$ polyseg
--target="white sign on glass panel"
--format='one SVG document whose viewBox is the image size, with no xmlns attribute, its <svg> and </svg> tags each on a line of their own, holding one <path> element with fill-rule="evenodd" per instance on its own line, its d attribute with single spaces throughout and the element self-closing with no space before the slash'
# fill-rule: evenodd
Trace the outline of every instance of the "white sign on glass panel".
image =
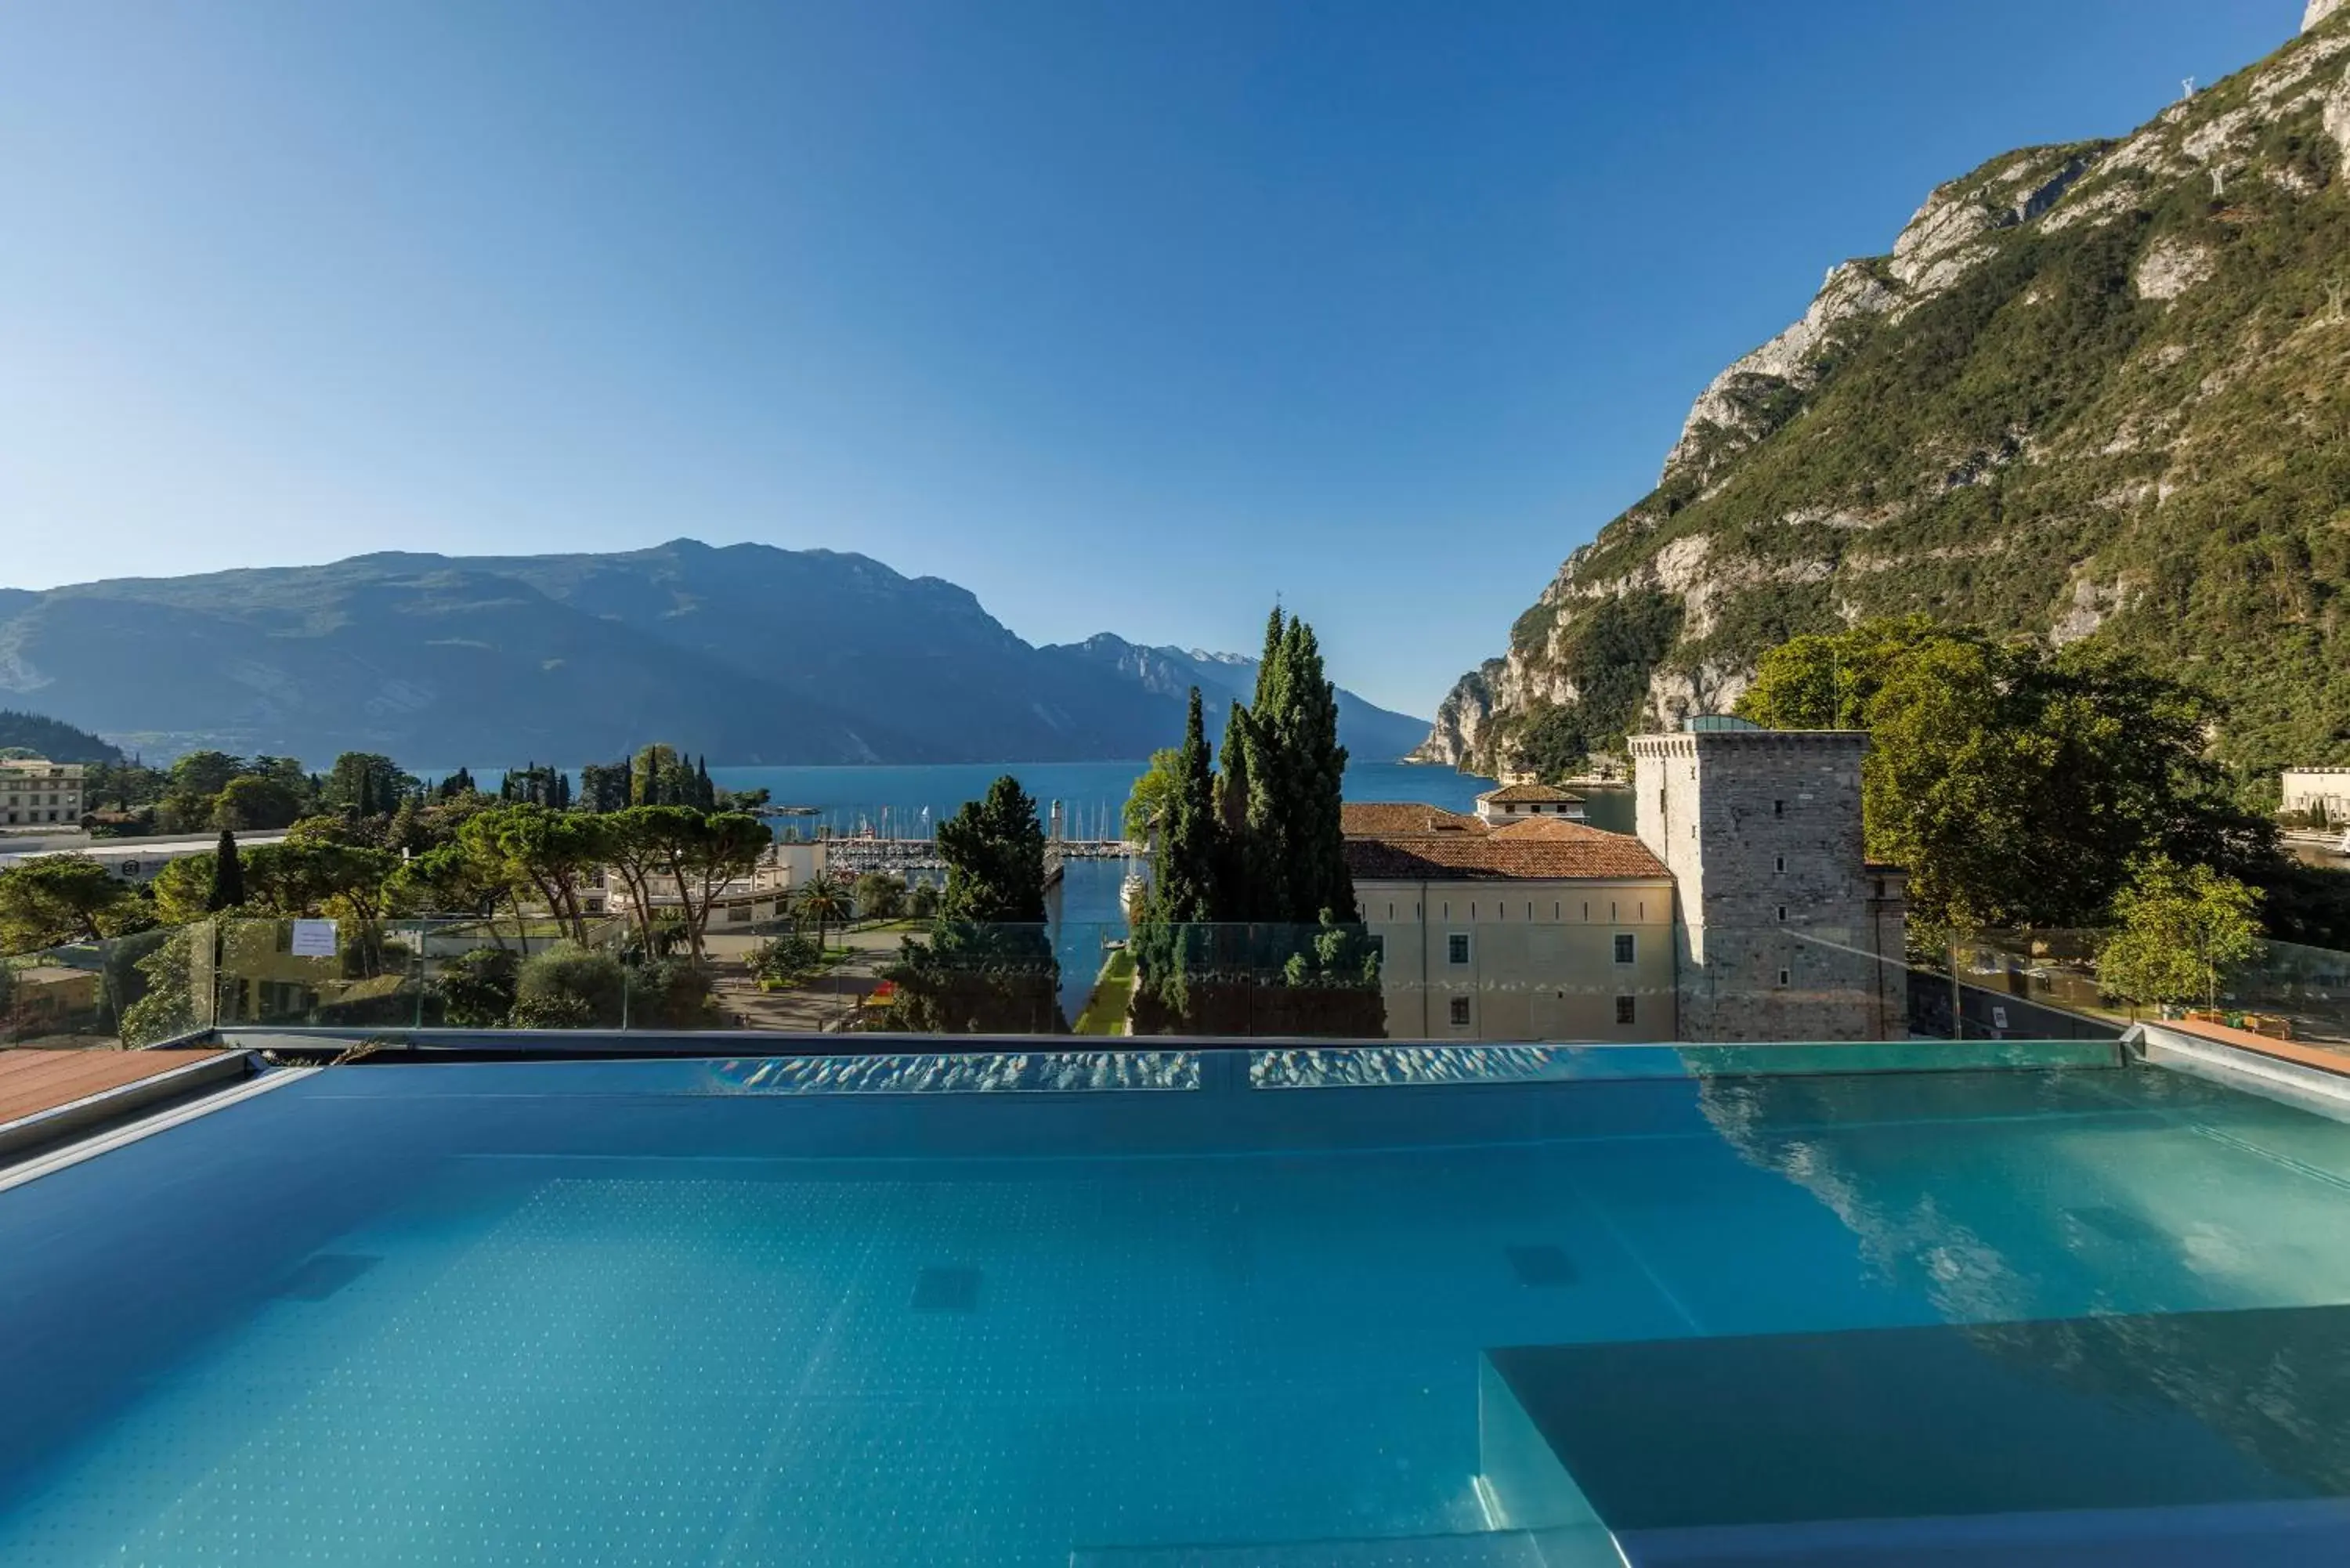
<svg viewBox="0 0 2350 1568">
<path fill-rule="evenodd" d="M 296 956 L 332 958 L 338 954 L 338 925 L 334 919 L 297 919 L 293 922 L 291 952 Z"/>
</svg>

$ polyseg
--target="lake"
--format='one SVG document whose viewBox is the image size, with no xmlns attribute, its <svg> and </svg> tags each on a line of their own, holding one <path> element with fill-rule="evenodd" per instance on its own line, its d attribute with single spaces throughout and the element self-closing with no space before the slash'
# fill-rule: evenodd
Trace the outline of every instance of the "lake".
<svg viewBox="0 0 2350 1568">
<path fill-rule="evenodd" d="M 1044 808 L 1055 799 L 1064 804 L 1069 838 L 1118 838 L 1123 805 L 1147 762 L 1119 761 L 1043 763 L 986 763 L 902 766 L 712 766 L 712 781 L 730 790 L 766 788 L 776 806 L 805 805 L 819 809 L 816 817 L 777 820 L 777 827 L 826 826 L 837 834 L 855 833 L 868 826 L 885 836 L 922 836 L 933 824 L 984 793 L 995 778 L 1010 773 Z M 1440 767 L 1384 763 L 1350 763 L 1345 776 L 1345 798 L 1361 802 L 1419 801 L 1462 813 L 1472 810 L 1476 794 L 1492 783 Z"/>
</svg>

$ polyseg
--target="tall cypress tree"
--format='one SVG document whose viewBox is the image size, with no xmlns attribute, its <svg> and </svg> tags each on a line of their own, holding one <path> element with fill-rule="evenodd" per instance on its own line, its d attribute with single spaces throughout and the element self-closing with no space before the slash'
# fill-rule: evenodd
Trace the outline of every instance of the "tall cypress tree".
<svg viewBox="0 0 2350 1568">
<path fill-rule="evenodd" d="M 1219 853 L 1215 789 L 1205 737 L 1201 697 L 1196 685 L 1190 691 L 1185 733 L 1177 765 L 1178 784 L 1154 855 L 1151 919 L 1172 924 L 1207 923 L 1217 919 L 1216 889 Z"/>
<path fill-rule="evenodd" d="M 206 911 L 215 913 L 242 906 L 245 897 L 239 849 L 233 831 L 224 827 L 216 847 L 211 885 L 206 900 Z"/>
<path fill-rule="evenodd" d="M 1348 753 L 1337 742 L 1337 710 L 1335 689 L 1326 676 L 1315 634 L 1305 622 L 1293 619 L 1284 638 L 1284 673 L 1288 685 L 1283 727 L 1289 778 L 1288 808 L 1291 814 L 1286 845 L 1291 920 L 1305 924 L 1326 919 L 1349 924 L 1357 919 L 1357 899 L 1345 856 L 1342 809 L 1343 774 Z"/>
<path fill-rule="evenodd" d="M 1247 919 L 1248 881 L 1251 867 L 1248 823 L 1250 744 L 1247 734 L 1248 712 L 1236 700 L 1231 704 L 1217 758 L 1216 796 L 1218 868 L 1215 889 L 1215 920 L 1235 921 Z"/>
</svg>

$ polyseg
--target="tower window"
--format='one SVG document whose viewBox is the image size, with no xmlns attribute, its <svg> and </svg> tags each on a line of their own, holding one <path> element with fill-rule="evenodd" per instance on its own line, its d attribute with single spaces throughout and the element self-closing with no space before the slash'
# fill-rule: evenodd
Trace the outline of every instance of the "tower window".
<svg viewBox="0 0 2350 1568">
<path fill-rule="evenodd" d="M 1785 803 L 1783 799 L 1774 799 L 1773 804 L 1773 817 L 1783 817 L 1784 814 Z"/>
<path fill-rule="evenodd" d="M 1471 961 L 1471 939 L 1467 933 L 1451 933 L 1448 937 L 1448 961 L 1454 965 L 1467 965 Z"/>
<path fill-rule="evenodd" d="M 1791 972 L 1788 969 L 1783 968 L 1778 971 L 1777 983 L 1780 988 L 1785 988 L 1791 984 Z"/>
<path fill-rule="evenodd" d="M 1777 906 L 1777 919 L 1779 922 L 1783 923 L 1788 919 L 1788 906 Z"/>
<path fill-rule="evenodd" d="M 1633 964 L 1636 961 L 1637 940 L 1632 933 L 1617 933 L 1613 940 L 1614 961 L 1618 964 Z"/>
<path fill-rule="evenodd" d="M 1785 857 L 1782 855 L 1775 857 L 1774 864 L 1774 871 L 1783 874 L 1786 869 Z"/>
<path fill-rule="evenodd" d="M 1631 1025 L 1636 1023 L 1637 1002 L 1634 996 L 1619 996 L 1615 999 L 1616 1023 L 1619 1025 Z"/>
<path fill-rule="evenodd" d="M 1471 1000 L 1465 996 L 1456 996 L 1450 999 L 1450 1021 L 1452 1027 L 1466 1028 L 1471 1023 Z"/>
</svg>

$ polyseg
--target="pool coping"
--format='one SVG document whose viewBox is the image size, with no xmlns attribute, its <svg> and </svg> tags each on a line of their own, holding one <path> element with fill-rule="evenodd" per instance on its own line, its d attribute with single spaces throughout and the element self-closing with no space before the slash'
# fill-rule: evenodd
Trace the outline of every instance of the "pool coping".
<svg viewBox="0 0 2350 1568">
<path fill-rule="evenodd" d="M 2189 1029 L 2172 1022 L 2137 1023 L 2125 1039 L 2128 1047 L 2147 1063 L 2283 1102 L 2335 1120 L 2350 1121 L 2350 1059 L 2309 1060 L 2321 1054 L 2303 1048 L 2288 1052 L 2276 1049 L 2282 1043 L 2230 1030 L 2221 1038 L 2207 1024 Z"/>
<path fill-rule="evenodd" d="M 0 1124 L 0 1171 L 15 1159 L 47 1146 L 67 1142 L 164 1102 L 180 1099 L 219 1084 L 250 1076 L 257 1064 L 250 1053 L 225 1047 L 215 1054 L 40 1108 Z"/>
<path fill-rule="evenodd" d="M 26 1157 L 12 1163 L 0 1151 L 0 1193 L 14 1189 L 310 1075 L 315 1068 L 262 1068 L 249 1053 L 233 1052 L 223 1056 L 239 1080 L 207 1094 L 207 1081 L 184 1079 L 192 1069 L 211 1068 L 214 1078 L 225 1081 L 228 1075 L 213 1063 L 200 1063 L 124 1088 L 150 1088 L 164 1079 L 182 1080 L 167 1090 L 128 1100 L 117 1090 L 57 1110 L 88 1107 L 76 1129 L 58 1132 L 55 1138 L 44 1137 Z M 125 1120 L 140 1109 L 160 1106 L 149 1116 Z"/>
</svg>

